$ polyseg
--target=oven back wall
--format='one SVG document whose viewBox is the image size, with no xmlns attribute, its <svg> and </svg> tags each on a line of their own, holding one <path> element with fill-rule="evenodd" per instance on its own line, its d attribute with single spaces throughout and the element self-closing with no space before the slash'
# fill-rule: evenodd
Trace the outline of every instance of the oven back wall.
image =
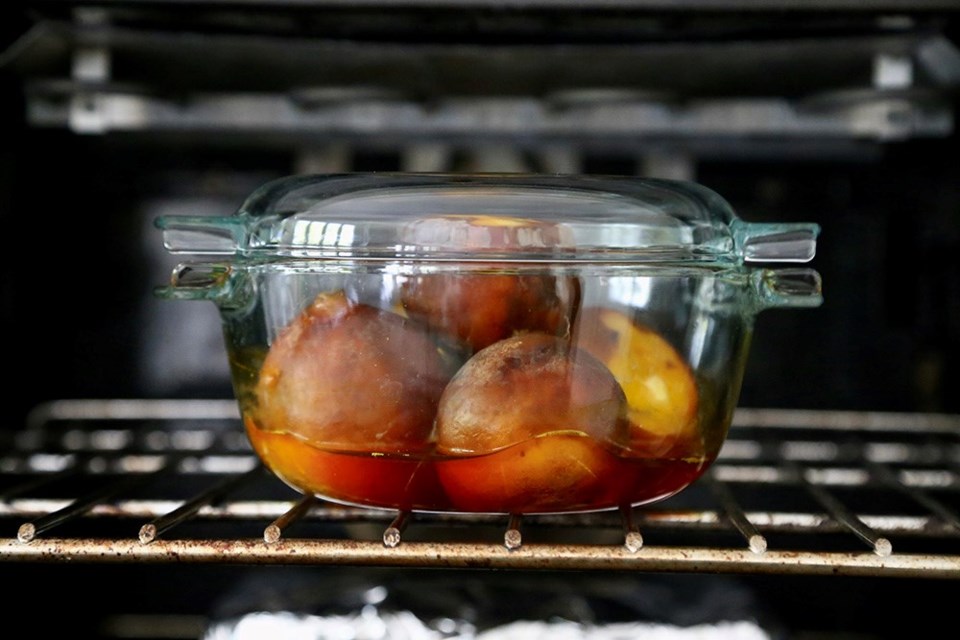
<svg viewBox="0 0 960 640">
<path fill-rule="evenodd" d="M 230 214 L 251 190 L 268 179 L 296 171 L 296 158 L 289 153 L 253 148 L 219 148 L 141 144 L 136 141 L 78 137 L 62 132 L 20 130 L 14 150 L 4 158 L 4 228 L 23 248 L 10 253 L 3 288 L 5 335 L 25 349 L 13 368 L 12 408 L 20 418 L 42 401 L 65 397 L 232 397 L 215 305 L 156 300 L 152 288 L 165 284 L 173 265 L 151 220 L 163 214 Z M 814 265 L 823 276 L 825 303 L 821 308 L 785 313 L 774 310 L 760 314 L 743 387 L 741 405 L 948 412 L 957 410 L 958 314 L 958 228 L 958 172 L 955 163 L 943 162 L 953 140 L 893 146 L 873 161 L 701 162 L 697 179 L 724 195 L 747 220 L 817 221 L 823 228 Z"/>
<path fill-rule="evenodd" d="M 230 396 L 215 308 L 154 300 L 151 289 L 166 282 L 172 263 L 150 223 L 160 213 L 229 214 L 259 183 L 288 173 L 357 170 L 480 170 L 613 173 L 694 179 L 726 196 L 746 220 L 817 221 L 823 229 L 815 266 L 824 276 L 825 304 L 817 310 L 761 314 L 743 388 L 744 405 L 954 411 L 958 340 L 958 174 L 954 125 L 960 74 L 955 6 L 948 2 L 838 3 L 834 12 L 795 3 L 709 2 L 710 11 L 625 0 L 586 10 L 546 2 L 520 3 L 510 10 L 480 2 L 464 11 L 456 2 L 412 3 L 388 11 L 372 2 L 356 9 L 334 3 L 201 3 L 195 12 L 179 2 L 135 3 L 36 2 L 4 10 L 0 87 L 5 142 L 0 160 L 0 202 L 7 241 L 21 251 L 3 274 L 4 334 L 27 350 L 14 366 L 14 426 L 36 403 L 59 397 Z"/>
</svg>

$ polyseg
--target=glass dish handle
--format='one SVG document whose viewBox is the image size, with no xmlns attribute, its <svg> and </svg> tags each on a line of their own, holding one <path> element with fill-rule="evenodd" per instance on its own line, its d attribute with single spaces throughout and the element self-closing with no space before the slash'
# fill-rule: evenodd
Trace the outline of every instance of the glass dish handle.
<svg viewBox="0 0 960 640">
<path fill-rule="evenodd" d="M 823 302 L 821 276 L 817 271 L 807 268 L 787 268 L 783 269 L 762 269 L 753 274 L 755 287 L 757 292 L 757 302 L 759 309 L 763 309 L 779 307 L 819 307 Z"/>
<path fill-rule="evenodd" d="M 156 288 L 155 294 L 163 298 L 175 300 L 210 300 L 225 308 L 238 307 L 247 296 L 241 295 L 243 288 L 230 265 L 222 263 L 180 263 L 172 272 L 169 285 Z"/>
<path fill-rule="evenodd" d="M 164 247 L 172 254 L 187 253 L 209 255 L 231 255 L 246 244 L 247 236 L 247 229 L 244 221 L 235 216 L 161 216 L 155 220 L 155 225 L 163 231 Z"/>
<path fill-rule="evenodd" d="M 820 231 L 819 225 L 812 223 L 752 223 L 737 219 L 730 224 L 737 253 L 745 262 L 809 262 L 816 255 L 816 241 Z"/>
</svg>

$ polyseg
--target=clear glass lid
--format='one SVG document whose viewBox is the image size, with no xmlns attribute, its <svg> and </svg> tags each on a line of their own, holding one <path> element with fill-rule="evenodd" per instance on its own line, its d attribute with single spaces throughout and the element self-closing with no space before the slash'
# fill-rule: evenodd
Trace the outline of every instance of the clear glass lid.
<svg viewBox="0 0 960 640">
<path fill-rule="evenodd" d="M 232 256 L 251 259 L 302 258 L 372 260 L 656 262 L 739 263 L 746 261 L 803 262 L 813 259 L 819 227 L 812 223 L 771 224 L 743 222 L 720 195 L 696 183 L 637 178 L 503 174 L 475 175 L 376 173 L 293 176 L 270 182 L 253 193 L 233 216 L 164 217 L 157 220 L 169 252 Z"/>
</svg>

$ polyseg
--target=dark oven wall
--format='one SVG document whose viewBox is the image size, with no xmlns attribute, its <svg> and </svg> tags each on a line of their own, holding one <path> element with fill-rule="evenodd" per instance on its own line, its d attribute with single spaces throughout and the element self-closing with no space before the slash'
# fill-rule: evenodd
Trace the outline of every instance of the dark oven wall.
<svg viewBox="0 0 960 640">
<path fill-rule="evenodd" d="M 38 402 L 63 397 L 231 397 L 214 306 L 156 300 L 152 292 L 173 266 L 151 221 L 160 214 L 230 214 L 253 188 L 272 178 L 295 172 L 362 170 L 530 171 L 627 174 L 694 179 L 720 192 L 745 219 L 819 222 L 823 229 L 814 265 L 823 276 L 825 304 L 819 309 L 760 315 L 742 394 L 744 406 L 809 407 L 868 410 L 957 411 L 960 275 L 955 257 L 960 241 L 960 185 L 955 117 L 960 70 L 955 11 L 949 3 L 797 2 L 610 2 L 588 11 L 560 2 L 365 3 L 357 9 L 338 2 L 218 3 L 34 2 L 3 20 L 0 204 L 10 252 L 2 286 L 4 330 L 21 354 L 13 368 L 15 426 Z"/>
</svg>

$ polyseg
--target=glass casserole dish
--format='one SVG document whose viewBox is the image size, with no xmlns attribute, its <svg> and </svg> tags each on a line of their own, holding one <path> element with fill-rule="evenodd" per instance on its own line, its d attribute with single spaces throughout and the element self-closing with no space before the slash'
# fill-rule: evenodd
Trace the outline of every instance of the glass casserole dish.
<svg viewBox="0 0 960 640">
<path fill-rule="evenodd" d="M 159 217 L 167 250 L 201 257 L 179 265 L 159 294 L 170 299 L 211 300 L 219 309 L 237 399 L 251 445 L 267 467 L 296 490 L 346 504 L 420 511 L 488 513 L 562 513 L 619 508 L 659 501 L 686 488 L 709 468 L 724 442 L 738 398 L 756 314 L 770 307 L 812 307 L 822 303 L 819 274 L 805 267 L 769 268 L 756 262 L 808 262 L 815 254 L 818 225 L 747 223 L 719 195 L 699 184 L 627 177 L 409 174 L 296 175 L 263 185 L 230 217 Z"/>
</svg>

